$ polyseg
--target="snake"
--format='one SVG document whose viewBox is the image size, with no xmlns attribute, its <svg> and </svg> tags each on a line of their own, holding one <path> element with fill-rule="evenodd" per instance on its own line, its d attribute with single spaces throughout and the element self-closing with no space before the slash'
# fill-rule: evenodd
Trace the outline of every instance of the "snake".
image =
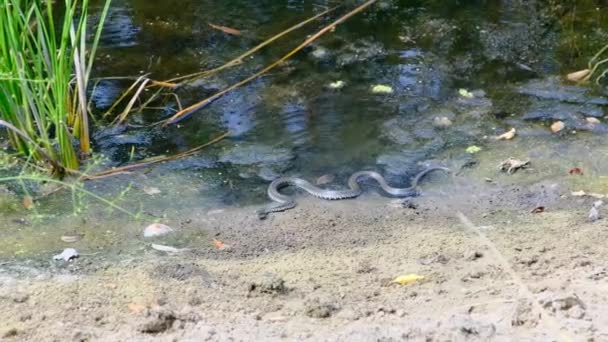
<svg viewBox="0 0 608 342">
<path fill-rule="evenodd" d="M 303 179 L 294 177 L 280 177 L 271 182 L 267 191 L 269 198 L 274 202 L 256 211 L 260 219 L 265 219 L 271 212 L 279 212 L 291 209 L 297 206 L 294 198 L 280 193 L 279 190 L 290 185 L 295 186 L 304 190 L 313 196 L 321 199 L 330 200 L 338 200 L 354 198 L 362 194 L 362 190 L 357 182 L 364 178 L 371 178 L 375 180 L 386 193 L 398 197 L 410 197 L 417 196 L 419 192 L 417 191 L 418 182 L 427 174 L 434 171 L 439 171 L 450 172 L 450 169 L 443 167 L 429 167 L 414 176 L 410 187 L 404 188 L 397 188 L 389 186 L 383 176 L 377 172 L 373 171 L 359 171 L 351 175 L 348 180 L 348 190 L 339 190 L 323 189 L 318 187 Z"/>
</svg>

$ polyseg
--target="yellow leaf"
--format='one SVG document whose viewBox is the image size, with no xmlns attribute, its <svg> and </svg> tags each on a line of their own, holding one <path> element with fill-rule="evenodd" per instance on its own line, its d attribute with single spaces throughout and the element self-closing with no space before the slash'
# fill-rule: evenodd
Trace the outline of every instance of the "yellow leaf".
<svg viewBox="0 0 608 342">
<path fill-rule="evenodd" d="M 393 88 L 389 86 L 385 85 L 376 85 L 371 88 L 372 93 L 381 94 L 389 94 L 393 93 Z"/>
<path fill-rule="evenodd" d="M 394 283 L 398 283 L 402 285 L 407 285 L 414 282 L 424 279 L 424 276 L 423 276 L 416 274 L 406 274 L 408 275 L 403 275 L 398 277 L 393 280 Z"/>
<path fill-rule="evenodd" d="M 341 80 L 337 80 L 339 81 L 332 82 L 329 84 L 329 88 L 334 89 L 340 89 L 344 87 L 345 83 L 345 82 Z"/>
<path fill-rule="evenodd" d="M 474 97 L 473 93 L 472 93 L 465 89 L 459 89 L 459 94 L 463 97 L 468 98 L 472 98 Z"/>
<path fill-rule="evenodd" d="M 481 148 L 477 146 L 473 145 L 471 146 L 469 146 L 466 150 L 467 153 L 473 154 L 478 152 L 481 151 Z"/>
</svg>

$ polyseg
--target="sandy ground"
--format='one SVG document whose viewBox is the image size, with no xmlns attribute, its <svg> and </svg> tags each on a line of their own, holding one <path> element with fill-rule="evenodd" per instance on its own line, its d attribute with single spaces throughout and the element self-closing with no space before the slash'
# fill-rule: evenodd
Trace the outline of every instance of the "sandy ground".
<svg viewBox="0 0 608 342">
<path fill-rule="evenodd" d="M 549 182 L 516 186 L 437 178 L 422 196 L 404 203 L 371 193 L 354 200 L 327 202 L 302 197 L 297 208 L 259 222 L 252 213 L 256 208 L 227 209 L 192 213 L 188 222 L 228 245 L 226 249 L 203 248 L 172 255 L 154 251 L 135 257 L 127 255 L 113 262 L 98 263 L 95 256 L 83 256 L 60 269 L 21 264 L 3 264 L 0 269 L 0 339 L 8 341 L 170 341 L 236 340 L 241 341 L 309 340 L 348 341 L 608 341 L 608 281 L 606 263 L 608 251 L 602 243 L 608 239 L 607 221 L 588 222 L 586 218 L 593 199 L 570 197 L 570 190 Z M 423 275 L 424 279 L 406 286 L 391 282 L 395 277 L 412 273 Z M 530 213 L 536 206 L 544 206 L 544 213 Z"/>
</svg>

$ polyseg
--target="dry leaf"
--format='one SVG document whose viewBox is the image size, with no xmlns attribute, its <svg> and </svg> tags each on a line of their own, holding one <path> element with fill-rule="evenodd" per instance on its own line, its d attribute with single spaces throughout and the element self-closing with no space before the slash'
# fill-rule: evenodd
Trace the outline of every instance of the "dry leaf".
<svg viewBox="0 0 608 342">
<path fill-rule="evenodd" d="M 27 195 L 23 197 L 22 204 L 24 208 L 28 210 L 32 209 L 34 205 L 34 201 L 33 197 Z"/>
<path fill-rule="evenodd" d="M 416 274 L 406 274 L 408 275 L 403 275 L 398 277 L 393 280 L 394 283 L 397 283 L 403 285 L 407 285 L 414 282 L 424 279 L 424 276 Z"/>
<path fill-rule="evenodd" d="M 220 26 L 209 23 L 207 24 L 212 28 L 223 32 L 229 34 L 239 36 L 237 35 L 241 35 L 241 31 L 240 31 L 236 29 L 224 26 Z"/>
<path fill-rule="evenodd" d="M 586 120 L 588 123 L 594 124 L 598 124 L 602 122 L 598 119 L 594 117 L 587 117 Z"/>
<path fill-rule="evenodd" d="M 225 250 L 230 248 L 230 245 L 228 245 L 221 241 L 216 239 L 213 239 L 213 243 L 216 248 L 221 251 L 221 250 Z"/>
<path fill-rule="evenodd" d="M 511 158 L 509 158 L 501 163 L 498 168 L 502 171 L 506 171 L 508 174 L 512 174 L 515 172 L 519 169 L 521 169 L 525 168 L 529 166 L 530 162 L 529 160 L 525 161 L 518 160 Z"/>
<path fill-rule="evenodd" d="M 496 137 L 496 140 L 510 140 L 514 138 L 516 133 L 516 132 L 515 128 L 512 128 L 512 129 Z"/>
<path fill-rule="evenodd" d="M 140 313 L 147 308 L 146 307 L 146 306 L 141 304 L 135 303 L 129 303 L 127 306 L 130 311 L 135 314 L 139 314 Z"/>
<path fill-rule="evenodd" d="M 561 131 L 565 128 L 565 124 L 561 121 L 555 121 L 551 126 L 551 130 L 553 133 L 557 133 Z"/>
<path fill-rule="evenodd" d="M 578 82 L 583 80 L 589 75 L 591 71 L 588 69 L 585 69 L 578 71 L 567 74 L 567 79 L 574 82 Z"/>
<path fill-rule="evenodd" d="M 533 213 L 541 213 L 545 211 L 545 207 L 543 206 L 539 206 L 535 208 L 530 212 Z"/>
<path fill-rule="evenodd" d="M 151 195 L 160 194 L 161 192 L 161 190 L 155 187 L 147 187 L 147 186 L 143 188 L 143 190 L 146 194 Z"/>
<path fill-rule="evenodd" d="M 170 233 L 174 231 L 172 228 L 166 225 L 159 223 L 153 223 L 146 227 L 144 230 L 143 236 L 146 237 L 155 237 L 165 235 Z"/>
<path fill-rule="evenodd" d="M 581 168 L 576 167 L 574 168 L 570 170 L 569 169 L 569 174 L 572 175 L 584 175 L 584 174 Z"/>
<path fill-rule="evenodd" d="M 216 248 L 223 248 L 225 245 L 222 241 L 215 239 L 213 239 L 213 243 Z"/>
</svg>

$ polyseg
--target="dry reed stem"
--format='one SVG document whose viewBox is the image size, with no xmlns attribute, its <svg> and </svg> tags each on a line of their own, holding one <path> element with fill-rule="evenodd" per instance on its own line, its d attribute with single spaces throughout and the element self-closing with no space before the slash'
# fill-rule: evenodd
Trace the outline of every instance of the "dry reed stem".
<svg viewBox="0 0 608 342">
<path fill-rule="evenodd" d="M 237 65 L 241 64 L 244 59 L 250 56 L 259 50 L 289 33 L 300 28 L 313 21 L 335 10 L 341 6 L 336 6 L 326 10 L 291 27 L 277 34 L 237 57 L 219 67 L 191 74 L 178 77 L 159 83 L 164 83 L 175 87 L 179 86 L 175 82 L 179 81 L 190 82 L 197 79 L 220 71 Z"/>
<path fill-rule="evenodd" d="M 369 0 L 335 21 L 325 27 L 306 40 L 297 47 L 273 63 L 269 65 L 262 70 L 247 78 L 219 92 L 204 100 L 190 106 L 180 111 L 164 122 L 163 126 L 175 123 L 183 119 L 193 112 L 202 108 L 221 97 L 227 93 L 241 86 L 246 84 L 268 72 L 287 60 L 308 45 L 326 33 L 332 30 L 337 26 L 356 14 L 362 11 L 377 1 L 378 0 Z"/>
<path fill-rule="evenodd" d="M 230 134 L 230 132 L 226 132 L 221 135 L 204 144 L 181 153 L 171 156 L 166 157 L 162 157 L 149 161 L 128 165 L 104 171 L 91 175 L 81 175 L 80 180 L 95 180 L 104 178 L 120 174 L 125 174 L 132 170 L 149 166 L 163 162 L 168 161 L 174 160 L 187 157 L 193 155 L 197 153 L 201 150 L 224 139 Z"/>
</svg>

